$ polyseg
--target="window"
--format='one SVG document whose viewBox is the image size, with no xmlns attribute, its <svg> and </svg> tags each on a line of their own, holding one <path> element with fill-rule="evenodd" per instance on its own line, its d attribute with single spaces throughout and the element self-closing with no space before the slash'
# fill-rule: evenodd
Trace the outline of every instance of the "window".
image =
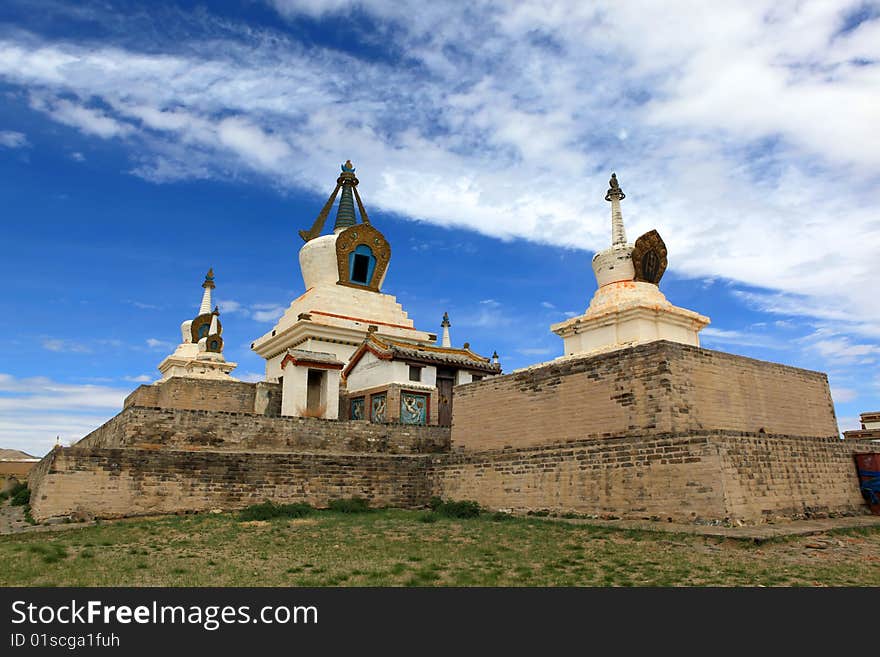
<svg viewBox="0 0 880 657">
<path fill-rule="evenodd" d="M 361 244 L 349 255 L 349 276 L 350 282 L 366 286 L 370 284 L 376 264 L 376 260 L 371 249 L 368 246 Z"/>
<path fill-rule="evenodd" d="M 483 378 L 483 376 L 481 375 L 473 375 L 472 377 L 472 381 L 481 381 Z"/>
<path fill-rule="evenodd" d="M 422 378 L 422 367 L 410 365 L 409 368 L 409 380 L 415 382 L 421 382 Z"/>
<path fill-rule="evenodd" d="M 206 337 L 210 328 L 210 325 L 206 323 L 203 324 L 198 327 L 198 336 L 199 338 Z"/>
</svg>

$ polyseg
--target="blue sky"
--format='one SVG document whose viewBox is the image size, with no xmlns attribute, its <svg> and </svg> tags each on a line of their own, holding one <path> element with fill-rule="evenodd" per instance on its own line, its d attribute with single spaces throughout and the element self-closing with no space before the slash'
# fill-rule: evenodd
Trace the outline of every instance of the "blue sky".
<svg viewBox="0 0 880 657">
<path fill-rule="evenodd" d="M 392 243 L 393 257 L 386 285 L 422 330 L 437 331 L 444 310 L 451 314 L 453 339 L 488 355 L 497 348 L 506 370 L 554 358 L 563 346 L 548 325 L 584 311 L 595 288 L 589 258 L 610 242 L 609 208 L 603 199 L 610 171 L 615 170 L 627 195 L 623 208 L 630 240 L 655 227 L 668 243 L 670 264 L 661 288 L 672 302 L 712 317 L 703 346 L 829 373 L 841 429 L 856 427 L 858 412 L 880 409 L 880 305 L 877 292 L 880 275 L 880 9 L 876 3 L 849 2 L 647 3 L 297 1 L 223 3 L 6 1 L 0 7 L 0 281 L 0 446 L 43 454 L 56 440 L 73 441 L 117 412 L 127 392 L 157 377 L 156 364 L 177 344 L 180 322 L 196 312 L 205 269 L 215 267 L 227 357 L 239 363 L 238 377 L 255 380 L 263 364 L 248 348 L 303 289 L 297 266 L 298 229 L 310 227 L 346 158 L 355 162 L 370 217 Z"/>
</svg>

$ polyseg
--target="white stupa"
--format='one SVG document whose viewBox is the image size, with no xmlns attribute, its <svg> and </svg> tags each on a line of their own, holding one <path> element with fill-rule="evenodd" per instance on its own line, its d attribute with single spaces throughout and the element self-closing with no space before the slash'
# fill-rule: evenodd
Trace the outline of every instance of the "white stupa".
<svg viewBox="0 0 880 657">
<path fill-rule="evenodd" d="M 299 352 L 298 360 L 306 359 L 305 352 L 334 356 L 338 362 L 345 364 L 371 331 L 380 336 L 410 342 L 435 342 L 436 335 L 415 329 L 413 322 L 394 297 L 381 291 L 391 257 L 391 247 L 381 232 L 371 225 L 357 189 L 358 181 L 351 160 L 344 164 L 335 188 L 309 231 L 299 231 L 305 243 L 299 251 L 299 261 L 305 292 L 293 301 L 271 331 L 254 341 L 252 349 L 266 360 L 266 380 L 278 382 L 284 373 L 283 362 L 291 349 Z M 323 227 L 340 191 L 341 195 L 332 234 L 321 235 Z M 361 220 L 357 222 L 355 201 Z"/>
<path fill-rule="evenodd" d="M 585 313 L 581 315 L 551 326 L 551 330 L 564 339 L 564 357 L 598 353 L 625 348 L 662 339 L 699 347 L 698 333 L 711 321 L 707 316 L 672 305 L 659 289 L 658 285 L 667 265 L 665 244 L 655 229 L 642 236 L 633 244 L 627 243 L 620 203 L 626 197 L 617 180 L 616 174 L 612 174 L 606 200 L 611 202 L 612 214 L 612 246 L 595 254 L 592 264 L 598 287 Z"/>
<path fill-rule="evenodd" d="M 227 362 L 222 353 L 223 346 L 222 329 L 219 319 L 219 309 L 215 306 L 212 311 L 212 291 L 215 287 L 213 270 L 209 269 L 202 287 L 204 289 L 198 315 L 193 319 L 184 321 L 181 325 L 182 340 L 173 353 L 166 357 L 158 366 L 164 380 L 174 377 L 202 378 L 232 381 L 236 380 L 228 374 L 237 367 L 237 363 Z"/>
</svg>

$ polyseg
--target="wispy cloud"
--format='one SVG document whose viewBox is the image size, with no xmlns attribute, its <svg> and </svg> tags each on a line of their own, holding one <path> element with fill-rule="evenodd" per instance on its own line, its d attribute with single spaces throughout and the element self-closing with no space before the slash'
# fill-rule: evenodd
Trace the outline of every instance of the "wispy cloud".
<svg viewBox="0 0 880 657">
<path fill-rule="evenodd" d="M 157 377 L 146 374 L 143 374 L 135 376 L 129 376 L 123 377 L 123 380 L 131 382 L 140 383 L 149 383 L 156 379 Z"/>
<path fill-rule="evenodd" d="M 44 349 L 55 352 L 80 353 L 91 353 L 92 349 L 85 343 L 64 339 L 46 337 L 42 339 L 41 343 Z"/>
<path fill-rule="evenodd" d="M 130 390 L 90 384 L 83 385 L 58 382 L 44 377 L 19 378 L 8 374 L 0 374 L 0 434 L 3 438 L 3 447 L 23 450 L 35 454 L 42 455 L 54 445 L 56 436 L 61 436 L 63 443 L 80 438 L 104 422 L 121 409 L 122 403 Z"/>
<path fill-rule="evenodd" d="M 0 147 L 13 149 L 26 148 L 29 144 L 26 135 L 20 132 L 14 131 L 0 131 Z"/>
<path fill-rule="evenodd" d="M 236 314 L 241 315 L 262 323 L 271 323 L 277 321 L 288 307 L 280 304 L 270 304 L 264 303 L 246 304 L 233 300 L 221 300 L 217 303 L 222 314 Z"/>
<path fill-rule="evenodd" d="M 167 341 L 160 340 L 155 338 L 148 338 L 145 342 L 150 349 L 159 351 L 162 350 L 169 350 L 174 348 L 176 346 L 172 343 Z"/>
<path fill-rule="evenodd" d="M 701 342 L 706 346 L 714 344 L 751 346 L 778 349 L 785 349 L 788 345 L 774 337 L 763 332 L 755 331 L 722 329 L 715 327 L 707 327 L 700 332 Z"/>
<path fill-rule="evenodd" d="M 345 154 L 353 154 L 372 205 L 404 217 L 476 230 L 490 235 L 595 250 L 608 244 L 608 210 L 603 198 L 607 172 L 615 167 L 628 194 L 624 212 L 631 235 L 657 226 L 668 244 L 671 270 L 705 281 L 726 280 L 756 290 L 742 299 L 769 312 L 823 319 L 847 318 L 863 335 L 880 324 L 874 289 L 880 274 L 877 208 L 880 202 L 880 133 L 876 129 L 880 21 L 871 13 L 849 30 L 841 28 L 860 2 L 780 3 L 771 0 L 697 7 L 688 2 L 640 3 L 423 3 L 362 0 L 352 41 L 395 56 L 371 56 L 318 42 L 304 45 L 287 32 L 235 23 L 204 11 L 174 14 L 188 39 L 161 38 L 162 29 L 143 29 L 150 18 L 115 12 L 104 41 L 54 40 L 17 30 L 0 35 L 0 79 L 27 97 L 34 110 L 87 136 L 127 147 L 133 173 L 157 182 L 194 178 L 263 178 L 271 184 L 326 193 L 327 180 Z M 348 20 L 351 3 L 279 0 L 272 5 L 287 19 Z M 262 309 L 259 321 L 272 321 L 277 310 Z M 572 202 L 572 178 L 578 179 L 577 203 Z"/>
<path fill-rule="evenodd" d="M 507 313 L 501 303 L 493 299 L 486 299 L 479 302 L 475 308 L 463 308 L 456 316 L 456 324 L 460 327 L 483 328 L 502 328 L 511 324 L 513 320 Z"/>
</svg>

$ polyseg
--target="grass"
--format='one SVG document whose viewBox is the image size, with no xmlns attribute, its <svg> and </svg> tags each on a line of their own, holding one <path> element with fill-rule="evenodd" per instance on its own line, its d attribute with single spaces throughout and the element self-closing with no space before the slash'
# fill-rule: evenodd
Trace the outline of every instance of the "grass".
<svg viewBox="0 0 880 657">
<path fill-rule="evenodd" d="M 14 586 L 514 586 L 880 586 L 880 529 L 861 529 L 826 534 L 826 549 L 809 549 L 816 537 L 796 537 L 759 545 L 717 538 L 636 531 L 511 516 L 496 519 L 490 512 L 462 520 L 431 513 L 431 522 L 421 522 L 426 512 L 378 509 L 365 513 L 314 511 L 302 517 L 277 516 L 255 521 L 241 521 L 238 514 L 202 514 L 110 522 L 52 532 L 0 536 L 0 586 Z"/>
</svg>

